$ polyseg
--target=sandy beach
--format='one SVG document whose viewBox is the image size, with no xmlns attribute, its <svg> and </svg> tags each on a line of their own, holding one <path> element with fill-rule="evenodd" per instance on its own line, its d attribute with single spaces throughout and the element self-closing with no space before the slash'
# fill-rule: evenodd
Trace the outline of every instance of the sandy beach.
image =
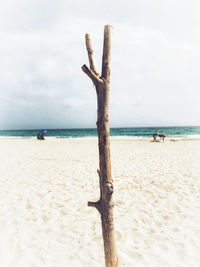
<svg viewBox="0 0 200 267">
<path fill-rule="evenodd" d="M 38 141 L 34 139 L 0 139 L 0 201 L 1 205 L 0 214 L 0 267 L 57 267 L 88 266 L 103 267 L 104 263 L 103 246 L 101 232 L 100 217 L 95 209 L 87 206 L 87 202 L 97 200 L 99 195 L 98 175 L 96 171 L 98 167 L 98 152 L 97 139 L 48 139 L 44 141 Z M 111 140 L 112 173 L 114 181 L 115 217 L 115 225 L 119 258 L 119 266 L 134 267 L 148 266 L 157 267 L 198 267 L 200 260 L 200 148 L 200 140 L 181 140 L 174 142 L 152 143 L 148 140 Z"/>
</svg>

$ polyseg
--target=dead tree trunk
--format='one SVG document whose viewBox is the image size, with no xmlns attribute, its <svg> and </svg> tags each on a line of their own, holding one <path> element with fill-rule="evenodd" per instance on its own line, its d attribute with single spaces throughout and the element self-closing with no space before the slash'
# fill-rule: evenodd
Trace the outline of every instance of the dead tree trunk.
<svg viewBox="0 0 200 267">
<path fill-rule="evenodd" d="M 88 206 L 95 207 L 99 212 L 101 216 L 102 228 L 102 232 L 104 244 L 105 262 L 106 267 L 114 267 L 118 266 L 118 259 L 115 238 L 114 224 L 113 213 L 114 209 L 113 198 L 113 181 L 111 173 L 110 148 L 110 141 L 109 118 L 109 96 L 110 74 L 110 62 L 111 40 L 111 26 L 106 25 L 104 29 L 104 42 L 102 64 L 102 72 L 101 77 L 98 73 L 94 64 L 93 51 L 89 34 L 85 35 L 86 42 L 86 46 L 89 60 L 90 68 L 85 65 L 82 66 L 82 70 L 90 77 L 96 87 L 98 107 L 97 129 L 98 131 L 99 159 L 99 168 L 98 172 L 99 176 L 100 193 L 100 197 L 99 201 L 95 202 L 88 202 Z"/>
</svg>

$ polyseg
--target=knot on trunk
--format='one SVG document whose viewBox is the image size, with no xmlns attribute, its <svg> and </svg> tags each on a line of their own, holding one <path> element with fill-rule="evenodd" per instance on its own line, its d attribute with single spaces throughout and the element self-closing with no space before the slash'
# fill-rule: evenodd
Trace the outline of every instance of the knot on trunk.
<svg viewBox="0 0 200 267">
<path fill-rule="evenodd" d="M 114 191 L 113 184 L 112 182 L 106 182 L 106 187 L 105 185 L 106 193 L 111 195 L 113 192 Z"/>
</svg>

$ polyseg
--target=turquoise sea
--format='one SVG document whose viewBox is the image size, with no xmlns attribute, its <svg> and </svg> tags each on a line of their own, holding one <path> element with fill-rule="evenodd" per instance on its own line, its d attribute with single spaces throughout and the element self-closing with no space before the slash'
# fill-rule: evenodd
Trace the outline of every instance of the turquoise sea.
<svg viewBox="0 0 200 267">
<path fill-rule="evenodd" d="M 112 138 L 131 139 L 137 139 L 152 138 L 152 134 L 156 132 L 162 133 L 166 133 L 167 138 L 184 139 L 200 139 L 200 127 L 138 127 L 132 128 L 111 128 L 110 133 Z M 97 129 L 86 129 L 44 129 L 22 130 L 0 130 L 0 138 L 35 138 L 40 130 L 47 130 L 47 133 L 45 134 L 46 138 L 86 138 L 97 137 Z"/>
</svg>

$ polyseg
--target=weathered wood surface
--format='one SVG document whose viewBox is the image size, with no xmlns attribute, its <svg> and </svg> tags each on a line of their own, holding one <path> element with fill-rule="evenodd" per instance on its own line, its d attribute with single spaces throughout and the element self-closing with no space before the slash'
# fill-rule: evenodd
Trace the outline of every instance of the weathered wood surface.
<svg viewBox="0 0 200 267">
<path fill-rule="evenodd" d="M 104 29 L 104 41 L 102 63 L 102 72 L 101 77 L 98 73 L 94 63 L 93 51 L 91 41 L 89 34 L 85 35 L 87 49 L 90 68 L 85 65 L 82 66 L 82 70 L 86 73 L 93 82 L 96 88 L 97 96 L 98 111 L 97 120 L 98 139 L 99 153 L 99 170 L 98 168 L 100 191 L 100 197 L 99 201 L 95 202 L 88 202 L 88 206 L 95 207 L 99 212 L 101 216 L 102 228 L 102 234 L 104 243 L 105 263 L 106 267 L 114 267 L 118 266 L 118 260 L 116 244 L 115 237 L 114 222 L 114 218 L 113 214 L 114 210 L 113 195 L 113 181 L 111 171 L 110 148 L 110 138 L 109 115 L 109 97 L 110 75 L 110 66 L 111 44 L 111 32 L 112 26 L 106 25 Z"/>
</svg>

